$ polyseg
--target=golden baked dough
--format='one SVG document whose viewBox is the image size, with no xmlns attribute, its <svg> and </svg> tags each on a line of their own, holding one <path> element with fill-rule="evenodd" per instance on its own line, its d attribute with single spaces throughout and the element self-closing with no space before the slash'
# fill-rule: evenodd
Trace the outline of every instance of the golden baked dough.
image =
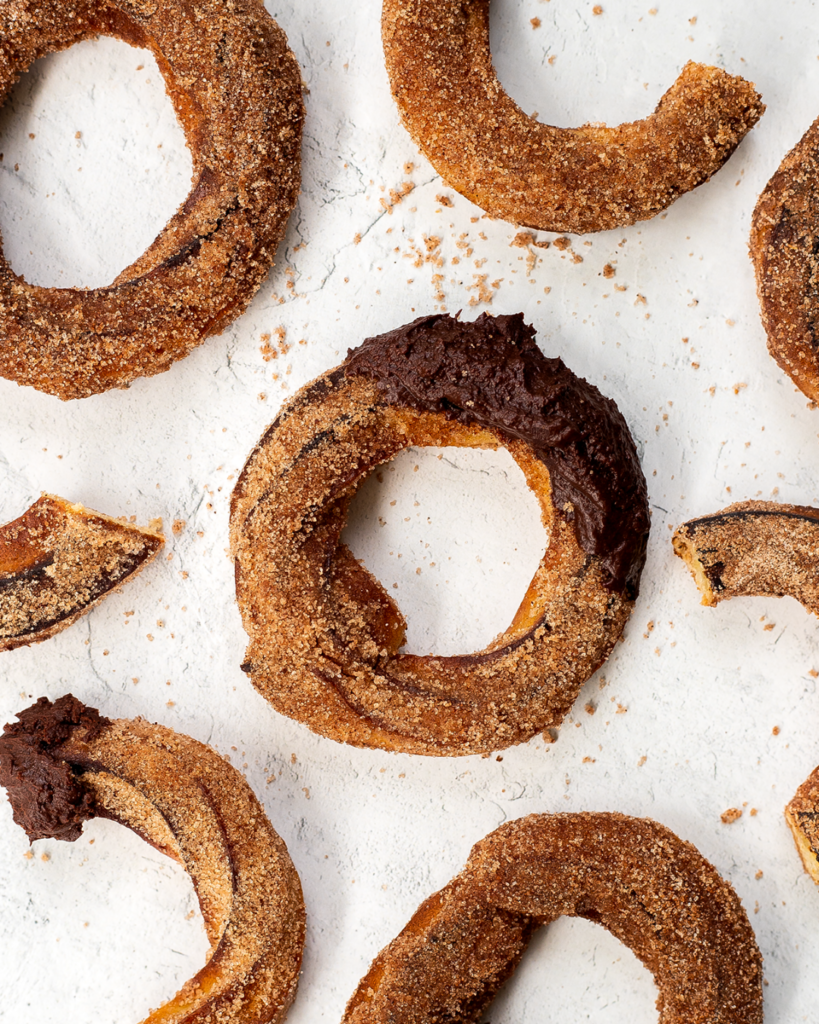
<svg viewBox="0 0 819 1024">
<path fill-rule="evenodd" d="M 794 797 L 785 809 L 785 818 L 791 830 L 799 853 L 806 871 L 817 884 L 819 884 L 819 768 L 818 766 L 799 788 Z"/>
<path fill-rule="evenodd" d="M 187 869 L 194 883 L 211 948 L 207 964 L 168 1002 L 148 1015 L 144 1024 L 273 1024 L 283 1019 L 295 995 L 304 945 L 305 913 L 299 878 L 285 847 L 244 778 L 209 746 L 142 719 L 110 721 L 69 694 L 52 703 L 45 697 L 18 715 L 19 723 L 6 725 L 0 741 L 0 784 L 7 788 L 15 819 L 33 840 L 50 837 L 72 841 L 80 836 L 83 821 L 95 816 L 109 817 L 129 827 Z"/>
<path fill-rule="evenodd" d="M 672 539 L 675 553 L 686 562 L 703 596 L 702 604 L 712 606 L 730 597 L 763 595 L 795 597 L 809 612 L 819 615 L 819 509 L 760 501 L 745 501 L 733 504 L 717 513 L 687 522 L 678 528 Z"/>
<path fill-rule="evenodd" d="M 153 520 L 147 528 L 140 528 L 51 495 L 43 495 L 22 516 L 0 528 L 0 652 L 47 639 L 71 624 L 97 604 L 109 593 L 133 577 L 156 556 L 164 542 L 160 520 Z"/>
<path fill-rule="evenodd" d="M 33 60 L 85 38 L 106 34 L 153 51 L 192 153 L 193 186 L 188 198 L 146 252 L 105 288 L 37 288 L 15 274 L 0 251 L 0 375 L 65 399 L 86 397 L 165 370 L 210 335 L 218 333 L 242 313 L 268 271 L 299 191 L 303 109 L 300 70 L 282 32 L 259 0 L 5 0 L 0 7 L 0 97 L 4 97 Z"/>
<path fill-rule="evenodd" d="M 545 125 L 525 115 L 503 90 L 493 69 L 489 41 L 489 0 L 383 0 L 382 39 L 392 91 L 405 127 L 446 183 L 495 217 L 543 230 L 579 233 L 604 230 L 653 217 L 684 193 L 709 179 L 723 164 L 766 109 L 752 84 L 717 68 L 689 62 L 652 114 L 643 120 L 609 127 L 588 124 L 573 130 Z"/>
<path fill-rule="evenodd" d="M 696 850 L 657 822 L 615 814 L 537 814 L 503 825 L 473 847 L 465 869 L 448 885 L 423 902 L 402 932 L 378 955 L 347 1005 L 342 1024 L 471 1024 L 478 1021 L 504 981 L 514 972 L 535 930 L 561 916 L 581 917 L 602 925 L 625 943 L 652 973 L 659 990 L 659 1024 L 762 1024 L 762 963 L 750 923 L 733 889 Z"/>
<path fill-rule="evenodd" d="M 819 354 L 817 347 L 819 324 L 819 304 L 816 287 L 819 264 L 819 121 L 817 120 L 784 159 L 760 196 L 753 214 L 750 242 L 750 253 L 754 263 L 761 314 L 771 356 L 805 394 L 814 401 L 819 401 Z"/>
<path fill-rule="evenodd" d="M 563 719 L 584 682 L 606 658 L 623 629 L 636 597 L 649 526 L 645 483 L 628 429 L 615 404 L 556 360 L 543 357 L 521 315 L 493 317 L 486 315 L 466 324 L 444 315 L 429 316 L 368 341 L 349 353 L 347 362 L 303 388 L 283 410 L 249 457 L 231 498 L 231 534 L 239 608 L 250 640 L 244 667 L 256 687 L 280 712 L 337 741 L 411 753 L 450 755 L 484 752 L 520 743 Z M 538 500 L 551 540 L 512 624 L 482 651 L 452 657 L 401 654 L 405 620 L 388 594 L 340 540 L 352 495 L 371 470 L 411 445 L 508 448 Z"/>
</svg>

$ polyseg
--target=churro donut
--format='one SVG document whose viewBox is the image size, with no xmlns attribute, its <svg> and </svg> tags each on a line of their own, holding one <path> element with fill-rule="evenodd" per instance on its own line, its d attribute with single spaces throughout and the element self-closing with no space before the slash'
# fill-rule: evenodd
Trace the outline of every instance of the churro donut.
<svg viewBox="0 0 819 1024">
<path fill-rule="evenodd" d="M 101 33 L 153 51 L 193 156 L 193 190 L 147 251 L 105 288 L 37 288 L 16 275 L 0 251 L 0 375 L 65 399 L 86 397 L 163 371 L 212 334 L 219 333 L 243 312 L 269 269 L 299 191 L 303 111 L 300 71 L 283 32 L 256 0 L 50 0 L 4 0 L 0 5 L 0 96 L 6 97 L 14 83 L 36 58 Z"/>
<path fill-rule="evenodd" d="M 69 694 L 52 703 L 44 697 L 17 716 L 19 722 L 6 725 L 0 741 L 0 785 L 6 786 L 15 819 L 32 841 L 42 838 L 77 840 L 85 820 L 98 815 L 121 822 L 185 867 L 193 879 L 211 948 L 207 964 L 168 1002 L 147 1017 L 145 1024 L 261 1024 L 282 1020 L 295 995 L 304 943 L 305 913 L 299 878 L 285 847 L 244 778 L 212 749 L 190 738 L 142 720 L 108 720 Z"/>
<path fill-rule="evenodd" d="M 535 930 L 561 916 L 581 917 L 602 925 L 625 943 L 652 973 L 659 990 L 659 1024 L 759 1024 L 762 1020 L 762 962 L 748 918 L 733 889 L 695 848 L 658 823 L 615 813 L 534 815 L 505 824 L 474 846 L 463 872 L 422 904 L 400 935 L 378 955 L 347 1005 L 342 1024 L 430 1024 L 441 1021 L 463 1024 L 478 1021 L 502 983 L 514 972 Z"/>
<path fill-rule="evenodd" d="M 338 741 L 414 753 L 449 755 L 490 751 L 523 741 L 563 719 L 583 683 L 604 660 L 622 631 L 637 593 L 649 526 L 645 483 L 626 423 L 614 403 L 555 359 L 544 358 L 521 314 L 494 317 L 484 314 L 472 324 L 435 314 L 364 342 L 343 364 L 301 389 L 266 432 L 246 464 L 231 498 L 231 536 L 239 607 L 250 641 L 244 666 L 256 687 L 279 711 Z M 402 655 L 405 622 L 390 596 L 339 540 L 354 491 L 373 468 L 413 445 L 508 448 L 537 497 L 551 541 L 512 624 L 483 651 L 454 657 Z"/>
<path fill-rule="evenodd" d="M 753 214 L 750 241 L 750 252 L 754 264 L 761 315 L 770 354 L 801 391 L 814 401 L 819 401 L 819 301 L 815 284 L 819 272 L 819 124 L 818 118 L 794 148 L 788 153 L 760 196 Z"/>
<path fill-rule="evenodd" d="M 686 562 L 702 594 L 702 605 L 713 606 L 723 600 L 738 596 L 792 596 L 808 610 L 819 616 L 819 509 L 760 501 L 745 501 L 731 505 L 717 513 L 687 522 L 679 527 L 672 537 L 674 552 Z"/>
<path fill-rule="evenodd" d="M 794 797 L 785 809 L 785 818 L 792 832 L 796 846 L 806 871 L 817 884 L 819 884 L 819 768 L 818 766 L 803 784 L 799 787 Z"/>
<path fill-rule="evenodd" d="M 160 520 L 154 520 L 145 529 L 115 519 L 52 495 L 43 495 L 22 516 L 0 528 L 0 652 L 44 640 L 67 627 L 96 605 L 109 593 L 138 574 L 158 553 L 164 542 Z"/>
<path fill-rule="evenodd" d="M 587 124 L 574 130 L 545 125 L 527 116 L 502 89 L 492 65 L 489 36 L 489 0 L 383 0 L 382 37 L 391 89 L 406 129 L 446 183 L 495 217 L 543 230 L 579 233 L 604 230 L 654 217 L 681 195 L 707 180 L 720 168 L 765 110 L 752 84 L 717 68 L 689 62 L 652 114 L 641 121 L 610 127 Z"/>
</svg>

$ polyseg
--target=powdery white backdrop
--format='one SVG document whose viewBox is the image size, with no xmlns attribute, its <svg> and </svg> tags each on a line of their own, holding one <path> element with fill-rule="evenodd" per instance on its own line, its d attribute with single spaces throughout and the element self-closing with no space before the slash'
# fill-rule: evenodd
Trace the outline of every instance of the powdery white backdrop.
<svg viewBox="0 0 819 1024">
<path fill-rule="evenodd" d="M 144 716 L 212 744 L 244 773 L 291 852 L 304 886 L 309 921 L 304 970 L 290 1023 L 336 1022 L 372 957 L 403 927 L 417 904 L 460 870 L 473 843 L 506 820 L 542 811 L 616 810 L 657 819 L 691 842 L 731 881 L 747 909 L 764 957 L 766 1022 L 813 1020 L 819 999 L 819 893 L 803 872 L 781 809 L 819 760 L 819 623 L 791 599 L 741 599 L 707 610 L 670 544 L 671 530 L 686 519 L 751 496 L 818 505 L 819 416 L 766 354 L 747 249 L 750 216 L 759 191 L 819 111 L 819 9 L 814 1 L 607 2 L 598 16 L 586 0 L 492 0 L 492 47 L 501 82 L 525 110 L 560 126 L 645 117 L 689 58 L 715 64 L 755 81 L 768 112 L 714 179 L 647 224 L 570 240 L 570 249 L 532 245 L 514 225 L 493 221 L 443 183 L 400 126 L 383 65 L 377 1 L 267 0 L 303 67 L 307 113 L 302 193 L 274 267 L 245 315 L 168 372 L 119 391 L 68 404 L 0 380 L 0 521 L 8 522 L 46 490 L 113 515 L 164 518 L 168 544 L 157 562 L 77 624 L 43 644 L 1 655 L 0 722 L 37 698 L 71 692 L 109 716 Z M 489 758 L 428 759 L 343 748 L 274 713 L 240 670 L 245 643 L 227 554 L 229 493 L 248 453 L 284 401 L 364 338 L 435 310 L 526 314 L 542 346 L 617 401 L 632 430 L 648 482 L 653 521 L 642 591 L 621 645 L 585 687 L 553 744 L 541 738 Z M 40 60 L 15 89 L 0 115 L 0 229 L 13 268 L 37 285 L 104 285 L 147 246 L 187 194 L 191 161 L 151 55 L 102 38 Z M 92 821 L 77 844 L 27 841 L 0 800 L 0 1019 L 18 1024 L 137 1023 L 203 965 L 207 945 L 192 887 L 183 871 L 119 825 Z M 531 496 L 507 455 L 451 450 L 408 452 L 361 488 L 347 540 L 392 591 L 409 621 L 409 650 L 454 653 L 477 649 L 508 624 L 546 543 Z M 597 925 L 563 920 L 543 932 L 489 1013 L 493 1024 L 540 1024 L 561 1018 L 605 1024 L 656 1021 L 654 981 L 633 955 Z M 743 816 L 726 826 L 720 815 L 735 806 Z"/>
</svg>

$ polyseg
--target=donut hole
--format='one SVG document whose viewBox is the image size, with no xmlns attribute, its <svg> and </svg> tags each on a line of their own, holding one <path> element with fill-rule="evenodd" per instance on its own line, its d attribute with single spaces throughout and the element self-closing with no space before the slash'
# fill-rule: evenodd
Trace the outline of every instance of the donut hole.
<svg viewBox="0 0 819 1024">
<path fill-rule="evenodd" d="M 627 1017 L 631 1024 L 656 1024 L 658 989 L 651 974 L 629 948 L 602 927 L 584 919 L 563 917 L 537 932 L 513 977 L 501 990 L 481 1021 L 496 1024 L 541 1024 L 561 1020 L 582 1021 L 586 1024 L 622 1024 Z"/>
<path fill-rule="evenodd" d="M 4 254 L 14 270 L 30 284 L 45 287 L 104 287 L 144 252 L 185 199 L 191 187 L 192 160 L 153 54 L 111 37 L 81 41 L 60 53 L 52 53 L 35 62 L 12 90 L 0 114 L 0 172 L 3 181 L 0 216 Z"/>
<path fill-rule="evenodd" d="M 343 540 L 385 588 L 407 620 L 405 653 L 451 656 L 481 650 L 511 624 L 550 540 L 542 523 L 539 506 L 516 463 L 505 449 L 485 450 L 447 447 L 443 448 L 410 448 L 377 470 L 363 483 L 351 504 Z"/>
<path fill-rule="evenodd" d="M 555 127 L 572 128 L 589 122 L 613 125 L 643 118 L 652 111 L 673 76 L 667 75 L 644 88 L 645 71 L 637 72 L 632 61 L 625 57 L 612 61 L 612 33 L 633 33 L 633 12 L 605 3 L 603 16 L 593 14 L 593 4 L 534 5 L 522 4 L 517 0 L 491 0 L 489 11 L 490 48 L 496 75 L 506 92 L 526 114 Z M 653 40 L 656 20 L 647 18 L 640 31 Z M 650 46 L 636 38 L 634 44 L 642 59 Z M 533 26 L 533 15 L 540 23 Z"/>
</svg>

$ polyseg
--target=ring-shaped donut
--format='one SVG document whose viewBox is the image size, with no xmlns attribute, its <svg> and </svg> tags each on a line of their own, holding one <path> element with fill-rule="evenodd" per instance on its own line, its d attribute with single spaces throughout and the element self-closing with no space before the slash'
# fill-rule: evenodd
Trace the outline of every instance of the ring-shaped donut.
<svg viewBox="0 0 819 1024">
<path fill-rule="evenodd" d="M 285 847 L 244 778 L 209 746 L 144 720 L 108 720 L 69 694 L 52 703 L 44 697 L 17 716 L 19 722 L 6 725 L 0 741 L 0 784 L 7 788 L 15 819 L 32 841 L 42 838 L 77 840 L 84 821 L 97 815 L 121 822 L 187 869 L 196 890 L 210 946 L 208 962 L 170 1001 L 148 1015 L 144 1024 L 271 1024 L 282 1020 L 295 995 L 304 945 L 305 913 L 299 878 Z"/>
<path fill-rule="evenodd" d="M 602 925 L 628 946 L 654 976 L 658 989 L 659 1024 L 762 1024 L 762 960 L 746 914 L 733 889 L 693 846 L 656 822 L 613 813 L 576 814 L 534 815 L 505 824 L 474 846 L 464 870 L 444 888 L 423 902 L 402 932 L 378 955 L 348 1004 L 342 1024 L 427 1024 L 442 1021 L 477 1022 L 503 982 L 512 974 L 537 928 L 562 916 L 579 917 Z"/>
<path fill-rule="evenodd" d="M 721 601 L 739 596 L 790 596 L 797 600 L 809 611 L 819 616 L 819 508 L 750 500 L 733 504 L 719 512 L 684 523 L 674 533 L 672 540 L 675 553 L 687 564 L 702 595 L 702 605 L 714 606 Z"/>
<path fill-rule="evenodd" d="M 529 118 L 502 89 L 492 64 L 489 35 L 489 0 L 383 0 L 382 39 L 392 92 L 407 131 L 447 184 L 495 217 L 542 230 L 579 233 L 605 230 L 655 216 L 685 192 L 708 180 L 724 163 L 765 110 L 752 84 L 717 68 L 689 62 L 650 116 L 643 120 L 611 127 L 588 124 L 576 129 L 557 128 Z"/>
<path fill-rule="evenodd" d="M 472 324 L 435 314 L 365 342 L 344 363 L 307 386 L 287 405 L 248 459 L 232 496 L 231 533 L 239 608 L 250 641 L 244 666 L 256 687 L 279 711 L 338 741 L 405 752 L 444 755 L 484 752 L 522 742 L 563 719 L 584 682 L 605 659 L 623 629 L 636 597 L 649 526 L 646 487 L 628 428 L 614 403 L 555 359 L 544 358 L 521 314 L 494 317 L 484 314 Z M 339 539 L 355 489 L 375 467 L 412 445 L 508 448 L 537 498 L 551 540 L 512 624 L 481 652 L 452 657 L 403 655 L 404 620 L 389 595 Z"/>
<path fill-rule="evenodd" d="M 243 312 L 269 269 L 299 191 L 303 109 L 300 70 L 281 30 L 266 12 L 261 0 L 144 0 L 31 0 L 0 4 L 0 97 L 6 97 L 14 83 L 36 58 L 102 33 L 153 51 L 192 154 L 193 188 L 184 203 L 145 253 L 119 274 L 111 285 L 93 289 L 36 287 L 16 274 L 0 251 L 0 375 L 65 399 L 83 398 L 163 371 L 211 335 L 218 333 Z"/>
<path fill-rule="evenodd" d="M 754 210 L 750 240 L 750 252 L 754 264 L 762 322 L 766 331 L 769 353 L 802 392 L 814 401 L 819 401 L 819 303 L 815 284 L 819 273 L 819 118 L 785 157 L 761 194 Z"/>
<path fill-rule="evenodd" d="M 160 520 L 152 521 L 146 529 L 115 519 L 52 495 L 43 495 L 21 516 L 0 528 L 0 652 L 46 640 L 72 624 L 111 592 L 137 575 L 146 564 L 156 557 L 164 542 Z"/>
</svg>

